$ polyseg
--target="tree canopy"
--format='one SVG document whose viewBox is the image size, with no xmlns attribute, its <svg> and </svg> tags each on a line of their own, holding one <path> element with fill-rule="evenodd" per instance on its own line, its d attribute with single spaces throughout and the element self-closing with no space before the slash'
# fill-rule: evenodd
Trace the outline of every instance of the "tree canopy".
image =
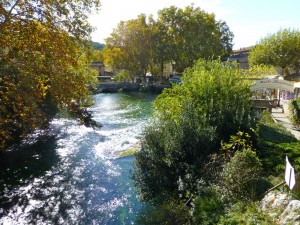
<svg viewBox="0 0 300 225">
<path fill-rule="evenodd" d="M 41 23 L 50 27 L 54 29 L 62 29 L 66 31 L 74 36 L 83 38 L 88 36 L 92 30 L 92 28 L 87 21 L 89 13 L 93 10 L 98 10 L 100 6 L 100 0 L 79 0 L 77 1 L 65 0 L 3 0 L 0 6 L 0 28 L 3 29 L 6 24 L 18 22 L 21 23 L 26 23 L 30 21 L 35 21 Z"/>
<path fill-rule="evenodd" d="M 173 6 L 163 9 L 158 12 L 158 18 L 156 21 L 153 16 L 140 15 L 137 19 L 126 21 L 121 21 L 118 26 L 106 40 L 106 48 L 111 49 L 120 49 L 119 53 L 123 56 L 114 56 L 121 58 L 123 69 L 127 69 L 133 73 L 140 74 L 149 71 L 153 74 L 160 72 L 162 75 L 165 63 L 171 63 L 176 67 L 176 71 L 181 72 L 186 68 L 191 67 L 198 58 L 207 58 L 222 56 L 230 53 L 232 46 L 232 40 L 233 36 L 225 22 L 216 20 L 214 15 L 205 12 L 199 8 L 194 8 L 192 5 L 182 9 Z M 115 66 L 120 66 L 119 61 Z M 112 60 L 115 62 L 120 60 Z"/>
<path fill-rule="evenodd" d="M 283 73 L 287 75 L 292 71 L 299 72 L 300 58 L 300 32 L 296 30 L 284 29 L 285 30 L 280 30 L 276 33 L 268 36 L 261 40 L 250 52 L 249 57 L 249 61 L 251 65 L 258 65 L 262 64 L 266 65 L 270 65 L 281 68 Z"/>
<path fill-rule="evenodd" d="M 233 35 L 230 31 L 226 23 L 222 21 L 216 21 L 214 14 L 207 13 L 199 8 L 194 8 L 193 6 L 189 6 L 184 9 L 182 9 L 172 6 L 173 7 L 163 9 L 158 12 L 158 19 L 156 25 L 159 29 L 159 39 L 158 46 L 160 49 L 161 60 L 168 62 L 173 61 L 177 71 L 182 73 L 185 68 L 192 67 L 197 59 L 202 58 L 207 59 L 211 57 L 216 57 L 225 55 L 230 53 L 232 49 L 232 41 Z"/>
<path fill-rule="evenodd" d="M 86 22 L 87 17 L 86 13 L 90 11 L 92 6 L 98 7 L 100 2 L 96 0 L 68 1 L 25 1 L 21 0 L 13 1 L 4 0 L 0 7 L 0 149 L 4 148 L 15 141 L 38 128 L 44 127 L 59 107 L 70 107 L 72 101 L 83 102 L 89 92 L 87 84 L 96 82 L 96 73 L 90 67 L 90 58 L 88 54 L 85 38 L 87 38 L 91 27 Z"/>
<path fill-rule="evenodd" d="M 125 69 L 131 71 L 134 75 L 146 73 L 150 59 L 151 37 L 151 30 L 150 25 L 146 22 L 147 19 L 145 15 L 141 15 L 136 19 L 130 20 L 125 22 L 121 21 L 110 37 L 106 39 L 107 48 L 103 51 L 108 54 L 107 58 L 110 58 L 110 63 L 115 67 L 121 69 Z"/>
</svg>

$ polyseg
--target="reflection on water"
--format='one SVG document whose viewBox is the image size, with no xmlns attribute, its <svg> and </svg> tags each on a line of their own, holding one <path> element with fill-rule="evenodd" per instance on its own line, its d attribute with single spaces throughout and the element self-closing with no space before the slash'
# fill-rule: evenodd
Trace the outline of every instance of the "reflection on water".
<svg viewBox="0 0 300 225">
<path fill-rule="evenodd" d="M 75 120 L 57 119 L 52 122 L 51 129 L 52 135 L 41 138 L 33 144 L 25 144 L 0 155 L 0 224 L 130 224 L 134 224 L 135 218 L 139 213 L 143 205 L 138 201 L 129 175 L 132 168 L 133 157 L 116 159 L 116 153 L 132 146 L 139 140 L 141 132 L 150 115 L 154 96 L 138 93 L 133 94 L 100 94 L 95 96 L 95 106 L 91 108 L 95 120 L 103 124 L 102 128 L 93 129 L 78 125 Z"/>
</svg>

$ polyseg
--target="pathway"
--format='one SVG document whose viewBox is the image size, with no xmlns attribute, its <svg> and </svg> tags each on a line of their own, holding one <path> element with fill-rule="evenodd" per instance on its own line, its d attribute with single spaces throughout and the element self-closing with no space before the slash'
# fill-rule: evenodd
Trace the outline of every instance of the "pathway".
<svg viewBox="0 0 300 225">
<path fill-rule="evenodd" d="M 272 108 L 272 112 L 271 114 L 274 119 L 279 123 L 280 123 L 285 127 L 299 140 L 300 140 L 300 131 L 295 128 L 290 121 L 285 113 L 282 112 L 282 108 Z"/>
</svg>

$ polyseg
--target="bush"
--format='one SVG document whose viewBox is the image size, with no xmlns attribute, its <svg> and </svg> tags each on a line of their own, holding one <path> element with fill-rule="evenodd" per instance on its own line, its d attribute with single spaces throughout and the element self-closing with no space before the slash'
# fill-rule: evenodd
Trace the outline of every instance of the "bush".
<svg viewBox="0 0 300 225">
<path fill-rule="evenodd" d="M 230 160 L 229 162 L 225 164 L 223 171 L 221 176 L 222 176 L 225 188 L 228 190 L 230 195 L 239 200 L 248 200 L 253 199 L 258 197 L 256 191 L 260 179 L 261 169 L 261 164 L 254 151 L 250 149 L 245 149 L 245 150 L 237 152 Z"/>
<path fill-rule="evenodd" d="M 257 127 L 258 144 L 262 142 L 267 142 L 280 143 L 285 142 L 285 143 L 289 142 L 293 142 L 297 141 L 297 140 L 291 132 L 286 129 L 283 125 L 279 123 L 275 123 L 270 114 L 268 111 L 264 111 L 261 115 Z"/>
<path fill-rule="evenodd" d="M 210 190 L 209 192 L 205 192 L 204 196 L 198 197 L 194 202 L 193 220 L 194 224 L 209 225 L 213 225 L 217 224 L 221 216 L 224 215 L 225 211 L 225 206 L 220 196 L 216 190 Z"/>
<path fill-rule="evenodd" d="M 154 224 L 161 225 L 187 225 L 191 224 L 191 216 L 189 212 L 190 208 L 186 206 L 177 204 L 178 203 L 173 202 L 169 202 L 169 203 L 161 205 L 161 206 L 154 208 L 149 208 L 151 207 L 146 208 L 145 212 L 140 215 L 137 219 L 136 223 L 142 225 L 156 225 Z"/>
<path fill-rule="evenodd" d="M 269 143 L 264 143 L 263 150 L 260 150 L 261 158 L 260 156 L 265 172 L 270 174 L 277 175 L 283 172 L 284 172 L 285 166 L 285 157 L 288 156 L 292 163 L 293 162 L 294 169 L 299 170 L 300 168 L 300 142 L 281 143 L 279 144 L 268 142 Z"/>
<path fill-rule="evenodd" d="M 171 198 L 187 198 L 193 193 L 197 193 L 198 189 L 197 184 L 201 181 L 208 182 L 210 178 L 205 166 L 209 161 L 212 154 L 218 154 L 221 145 L 221 141 L 228 141 L 231 135 L 235 134 L 239 131 L 249 132 L 254 120 L 251 104 L 249 85 L 249 81 L 241 78 L 241 74 L 239 68 L 227 63 L 221 63 L 218 61 L 209 61 L 199 60 L 194 67 L 186 70 L 182 78 L 183 82 L 181 86 L 176 85 L 172 88 L 164 90 L 163 94 L 159 96 L 155 102 L 156 110 L 154 116 L 157 120 L 147 128 L 145 133 L 143 145 L 143 150 L 136 154 L 134 181 L 138 191 L 144 201 L 167 201 Z"/>
<path fill-rule="evenodd" d="M 275 143 L 288 142 L 292 142 L 297 141 L 297 140 L 292 133 L 285 128 L 282 124 L 274 122 L 273 118 L 272 118 L 270 113 L 267 111 L 262 111 L 264 112 L 259 115 L 259 119 L 256 130 L 259 141 L 271 142 Z"/>
<path fill-rule="evenodd" d="M 276 123 L 272 123 L 274 124 L 259 124 L 258 127 L 258 131 L 259 139 L 260 139 L 265 142 L 282 143 L 294 142 L 297 141 L 297 140 L 291 132 L 286 129 L 283 125 Z"/>
<path fill-rule="evenodd" d="M 170 199 L 189 198 L 191 192 L 196 192 L 198 187 L 198 180 L 205 174 L 202 170 L 202 163 L 206 161 L 209 153 L 215 149 L 216 145 L 214 129 L 209 127 L 204 127 L 202 122 L 198 119 L 193 120 L 193 115 L 187 115 L 180 119 L 181 127 L 172 121 L 167 121 L 163 124 L 154 123 L 146 129 L 144 134 L 145 139 L 142 144 L 143 146 L 142 150 L 136 154 L 135 167 L 135 172 L 133 176 L 137 190 L 143 200 L 153 203 L 170 201 Z M 201 146 L 202 151 L 196 146 Z"/>
<path fill-rule="evenodd" d="M 299 100 L 298 101 L 294 100 L 292 101 L 290 101 L 289 106 L 290 111 L 292 114 L 290 117 L 290 119 L 294 126 L 298 129 L 300 128 L 300 115 Z"/>
<path fill-rule="evenodd" d="M 285 157 L 288 156 L 291 160 L 295 162 L 295 168 L 300 168 L 300 144 L 291 132 L 286 129 L 283 125 L 274 122 L 268 112 L 264 112 L 258 124 L 257 129 L 257 141 L 256 145 L 258 155 L 260 158 L 264 169 L 264 173 L 268 175 L 270 174 L 277 175 L 283 172 L 285 167 Z"/>
<path fill-rule="evenodd" d="M 233 206 L 226 216 L 222 217 L 221 218 L 218 224 L 221 225 L 239 225 L 243 224 L 248 225 L 258 225 L 256 224 L 265 225 L 274 225 L 276 224 L 270 216 L 263 212 L 258 209 L 259 208 L 257 204 L 253 203 L 247 203 L 239 202 Z"/>
</svg>

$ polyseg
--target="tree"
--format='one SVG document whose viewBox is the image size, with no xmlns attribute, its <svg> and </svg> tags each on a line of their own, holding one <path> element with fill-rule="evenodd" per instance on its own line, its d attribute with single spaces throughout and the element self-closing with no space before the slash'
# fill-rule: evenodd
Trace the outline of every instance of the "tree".
<svg viewBox="0 0 300 225">
<path fill-rule="evenodd" d="M 287 76 L 290 72 L 290 69 L 299 72 L 300 58 L 300 32 L 296 30 L 284 29 L 285 30 L 280 30 L 276 33 L 268 36 L 260 41 L 250 52 L 249 57 L 249 63 L 252 65 L 260 65 L 260 64 L 276 66 L 281 68 L 283 73 Z"/>
<path fill-rule="evenodd" d="M 241 200 L 249 200 L 257 198 L 256 188 L 261 177 L 262 166 L 254 151 L 249 148 L 241 151 L 236 152 L 234 156 L 230 160 L 229 162 L 225 164 L 224 169 L 222 173 L 222 177 L 224 182 L 225 189 L 226 188 L 234 198 Z"/>
<path fill-rule="evenodd" d="M 116 47 L 105 47 L 103 51 L 103 54 L 104 64 L 109 66 L 113 72 L 116 68 L 117 69 L 125 68 L 126 58 L 125 60 L 126 55 L 124 51 L 120 48 Z"/>
<path fill-rule="evenodd" d="M 0 7 L 0 29 L 4 29 L 6 25 L 13 22 L 26 23 L 30 21 L 36 21 L 43 24 L 48 26 L 54 29 L 62 29 L 66 31 L 76 37 L 86 38 L 92 30 L 92 28 L 87 21 L 89 12 L 90 14 L 93 9 L 98 10 L 100 6 L 100 0 L 81 0 L 77 1 L 65 0 L 61 1 L 51 0 L 26 0 L 28 1 L 20 0 L 2 0 Z"/>
<path fill-rule="evenodd" d="M 129 71 L 135 75 L 146 74 L 147 70 L 150 60 L 150 41 L 151 31 L 148 24 L 146 20 L 147 19 L 145 15 L 141 15 L 136 19 L 130 20 L 125 22 L 121 21 L 118 26 L 113 32 L 110 37 L 106 39 L 107 50 L 111 51 L 119 50 L 121 54 L 122 64 L 117 64 L 122 67 L 118 69 L 125 69 Z M 114 56 L 113 58 L 120 58 L 119 54 Z M 112 61 L 120 61 L 118 60 L 112 59 Z"/>
<path fill-rule="evenodd" d="M 232 46 L 232 41 L 233 35 L 224 21 L 216 21 L 214 15 L 206 13 L 199 8 L 195 8 L 191 6 L 181 9 L 172 6 L 164 9 L 158 12 L 158 19 L 156 20 L 151 16 L 139 15 L 137 19 L 126 21 L 122 21 L 114 31 L 109 38 L 106 39 L 106 44 L 108 48 L 118 48 L 126 55 L 121 59 L 124 61 L 123 68 L 138 74 L 145 73 L 146 71 L 155 72 L 159 69 L 162 76 L 165 63 L 171 63 L 176 67 L 176 71 L 181 72 L 186 68 L 191 67 L 198 58 L 207 58 L 222 56 L 230 53 Z"/>
<path fill-rule="evenodd" d="M 249 131 L 253 123 L 253 119 L 251 107 L 251 93 L 249 89 L 249 81 L 241 79 L 241 73 L 237 66 L 233 66 L 228 63 L 223 64 L 218 61 L 211 61 L 199 60 L 194 66 L 184 72 L 182 86 L 176 85 L 171 89 L 167 89 L 155 100 L 155 121 L 148 126 L 145 132 L 142 150 L 136 155 L 134 180 L 138 191 L 144 201 L 148 201 L 154 204 L 179 198 L 185 200 L 197 192 L 202 184 L 207 182 L 210 176 L 206 172 L 205 165 L 208 161 L 211 154 L 218 153 L 222 142 L 229 140 L 230 136 L 240 131 Z"/>
<path fill-rule="evenodd" d="M 232 41 L 233 35 L 224 21 L 216 21 L 214 15 L 205 12 L 199 8 L 194 8 L 193 6 L 189 6 L 184 9 L 177 8 L 173 5 L 172 7 L 166 8 L 158 12 L 157 26 L 159 27 L 160 35 L 159 49 L 161 61 L 168 62 L 175 62 L 176 71 L 183 72 L 184 69 L 192 66 L 197 59 L 202 58 L 209 59 L 207 58 L 222 56 L 230 53 L 232 49 Z"/>
<path fill-rule="evenodd" d="M 0 6 L 1 15 L 0 20 L 0 113 L 0 149 L 4 149 L 10 144 L 32 132 L 37 128 L 44 128 L 60 107 L 71 107 L 71 102 L 75 100 L 79 104 L 85 102 L 89 91 L 87 85 L 96 82 L 96 74 L 90 67 L 90 60 L 84 39 L 88 34 L 89 26 L 85 24 L 87 11 L 90 11 L 89 6 L 98 5 L 99 1 L 86 0 L 75 3 L 68 1 L 59 3 L 55 1 L 5 1 Z M 68 21 L 64 21 L 68 14 L 72 15 Z"/>
</svg>

